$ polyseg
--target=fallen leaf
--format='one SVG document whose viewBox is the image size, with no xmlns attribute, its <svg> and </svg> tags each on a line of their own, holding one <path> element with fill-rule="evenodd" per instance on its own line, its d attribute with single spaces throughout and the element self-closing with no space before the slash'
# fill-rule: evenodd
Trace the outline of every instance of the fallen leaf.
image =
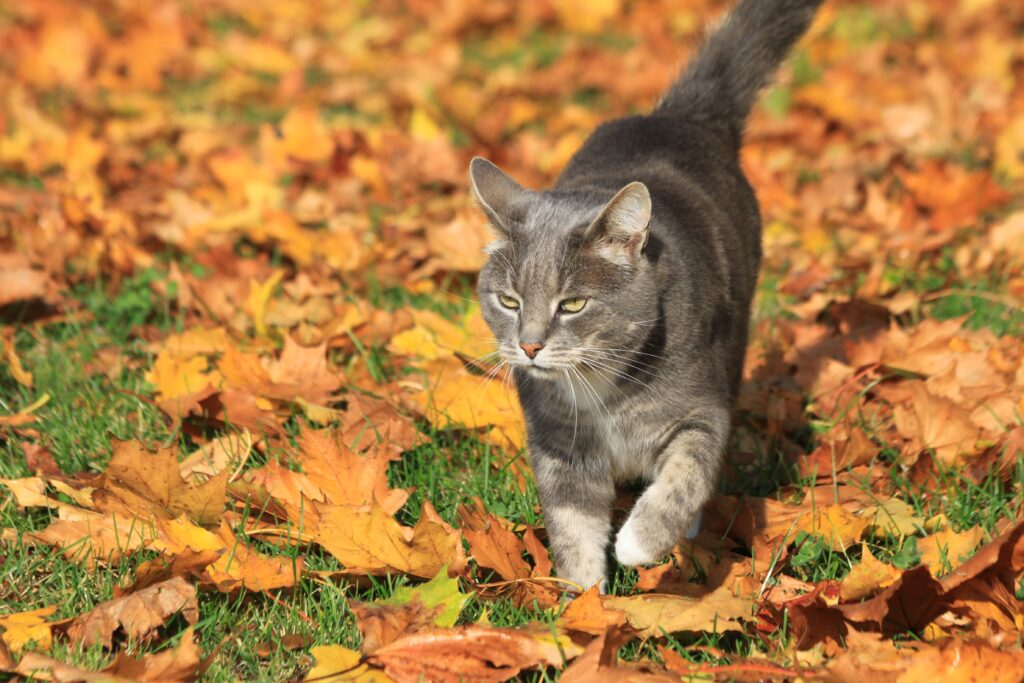
<svg viewBox="0 0 1024 683">
<path fill-rule="evenodd" d="M 56 605 L 29 611 L 10 614 L 0 615 L 0 627 L 3 631 L 1 638 L 12 653 L 17 654 L 30 644 L 34 645 L 34 649 L 44 651 L 50 650 L 52 643 L 51 624 L 46 621 L 46 617 L 52 616 L 56 611 Z"/>
<path fill-rule="evenodd" d="M 340 683 L 392 683 L 393 679 L 383 672 L 377 669 L 373 669 L 367 664 L 362 662 L 362 658 L 359 652 L 337 645 L 311 647 L 310 653 L 316 661 L 316 665 L 308 673 L 303 681 L 336 681 Z"/>
<path fill-rule="evenodd" d="M 548 628 L 524 629 L 500 629 L 477 626 L 464 626 L 451 629 L 423 631 L 402 637 L 381 648 L 367 659 L 371 664 L 382 667 L 391 677 L 398 681 L 502 681 L 515 677 L 522 671 L 540 666 L 561 666 L 563 662 L 578 655 L 583 650 L 566 636 L 554 635 Z"/>
<path fill-rule="evenodd" d="M 389 571 L 406 573 L 426 578 L 433 577 L 445 566 L 451 574 L 459 573 L 466 563 L 460 534 L 441 519 L 429 502 L 425 502 L 420 519 L 414 528 L 403 527 L 380 507 L 372 504 L 361 508 L 342 506 L 328 506 L 321 509 L 315 540 L 326 550 L 339 560 L 348 572 L 358 574 L 382 574 Z"/>
<path fill-rule="evenodd" d="M 184 514 L 202 524 L 210 525 L 218 523 L 225 506 L 228 472 L 223 472 L 194 487 L 183 478 L 180 465 L 172 450 L 163 448 L 151 454 L 137 441 L 114 441 L 112 457 L 104 473 L 104 479 L 97 489 L 106 493 L 112 498 L 107 504 L 99 503 L 101 510 L 115 505 L 124 510 L 151 510 L 168 519 Z"/>
<path fill-rule="evenodd" d="M 851 602 L 867 597 L 888 586 L 895 582 L 902 574 L 901 570 L 878 560 L 871 552 L 867 544 L 862 544 L 861 561 L 853 567 L 840 583 L 840 597 L 845 602 Z"/>
<path fill-rule="evenodd" d="M 955 532 L 951 529 L 940 531 L 917 541 L 917 547 L 921 555 L 922 564 L 926 565 L 934 576 L 940 576 L 958 567 L 970 556 L 972 552 L 985 537 L 987 533 L 980 527 L 972 527 L 963 532 Z"/>
<path fill-rule="evenodd" d="M 212 552 L 217 554 L 218 560 L 205 566 L 200 578 L 223 592 L 232 592 L 242 587 L 251 591 L 266 591 L 294 586 L 304 571 L 304 559 L 300 557 L 293 560 L 287 557 L 273 557 L 257 552 L 235 535 L 226 521 L 222 520 L 216 534 L 193 524 L 186 518 L 180 517 L 173 520 L 162 520 L 157 523 L 159 534 L 149 547 L 169 557 L 181 555 L 187 550 L 197 553 Z"/>
<path fill-rule="evenodd" d="M 529 577 L 532 570 L 522 556 L 525 549 L 522 540 L 495 516 L 485 510 L 482 501 L 476 498 L 473 507 L 461 506 L 460 517 L 463 526 L 462 533 L 470 545 L 470 552 L 478 566 L 495 570 L 502 579 L 511 580 Z"/>
<path fill-rule="evenodd" d="M 108 649 L 112 648 L 114 633 L 120 631 L 130 640 L 144 642 L 154 640 L 157 631 L 171 616 L 179 613 L 192 625 L 198 620 L 199 610 L 195 588 L 179 576 L 132 594 L 101 603 L 88 612 L 78 617 L 68 626 L 67 633 L 71 641 L 88 647 L 98 643 Z"/>
<path fill-rule="evenodd" d="M 459 615 L 469 596 L 460 592 L 458 580 L 447 576 L 447 572 L 443 570 L 430 581 L 417 587 L 401 586 L 389 598 L 371 603 L 350 600 L 349 605 L 356 617 L 358 627 L 363 636 L 362 652 L 371 654 L 399 637 L 429 628 L 454 626 Z"/>
<path fill-rule="evenodd" d="M 647 594 L 623 597 L 610 597 L 602 600 L 606 607 L 625 613 L 629 625 L 641 636 L 657 637 L 667 633 L 708 631 L 718 633 L 730 631 L 740 632 L 744 630 L 740 620 L 752 619 L 753 603 L 750 599 L 736 597 L 728 587 L 720 587 L 700 598 L 673 595 Z"/>
</svg>

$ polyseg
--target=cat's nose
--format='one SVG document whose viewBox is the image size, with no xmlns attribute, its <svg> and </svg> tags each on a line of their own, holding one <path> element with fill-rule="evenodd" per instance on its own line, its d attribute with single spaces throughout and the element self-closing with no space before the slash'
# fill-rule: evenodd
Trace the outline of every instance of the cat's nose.
<svg viewBox="0 0 1024 683">
<path fill-rule="evenodd" d="M 520 342 L 519 345 L 530 359 L 534 359 L 539 352 L 544 346 L 544 344 L 540 342 Z"/>
</svg>

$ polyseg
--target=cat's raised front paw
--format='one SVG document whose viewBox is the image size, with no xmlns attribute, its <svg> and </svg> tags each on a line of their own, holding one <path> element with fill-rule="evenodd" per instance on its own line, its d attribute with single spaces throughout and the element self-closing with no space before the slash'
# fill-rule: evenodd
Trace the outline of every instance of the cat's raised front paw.
<svg viewBox="0 0 1024 683">
<path fill-rule="evenodd" d="M 616 558 L 621 565 L 628 566 L 649 565 L 657 563 L 660 558 L 661 553 L 653 552 L 644 546 L 638 533 L 635 518 L 630 516 L 620 530 L 616 538 L 615 547 Z"/>
</svg>

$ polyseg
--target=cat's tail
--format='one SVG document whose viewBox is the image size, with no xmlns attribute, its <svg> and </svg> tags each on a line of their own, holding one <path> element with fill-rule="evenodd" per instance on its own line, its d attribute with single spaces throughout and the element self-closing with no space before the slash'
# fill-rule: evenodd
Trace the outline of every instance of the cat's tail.
<svg viewBox="0 0 1024 683">
<path fill-rule="evenodd" d="M 808 28 L 822 0 L 739 0 L 738 4 L 718 27 L 710 33 L 695 58 L 665 94 L 655 110 L 726 127 L 733 136 L 736 146 L 740 144 L 745 123 L 759 91 L 765 86 L 791 48 Z"/>
</svg>

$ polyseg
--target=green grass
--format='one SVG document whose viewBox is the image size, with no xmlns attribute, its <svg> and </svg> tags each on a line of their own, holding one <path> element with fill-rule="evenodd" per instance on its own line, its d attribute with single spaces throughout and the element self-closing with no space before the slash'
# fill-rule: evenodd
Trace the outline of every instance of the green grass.
<svg viewBox="0 0 1024 683">
<path fill-rule="evenodd" d="M 146 325 L 166 334 L 182 326 L 169 299 L 153 293 L 163 271 L 155 268 L 123 281 L 113 294 L 102 282 L 76 288 L 73 294 L 87 314 L 73 322 L 22 325 L 16 337 L 18 353 L 36 377 L 33 390 L 17 385 L 5 366 L 0 366 L 0 410 L 14 412 L 47 393 L 51 400 L 39 410 L 38 437 L 66 473 L 103 471 L 110 454 L 110 438 L 179 444 L 186 453 L 196 445 L 186 437 L 169 432 L 166 420 L 144 397 L 151 393 L 142 376 L 152 354 L 140 335 Z M 278 645 L 285 634 L 300 634 L 312 643 L 358 647 L 360 639 L 348 601 L 383 598 L 410 581 L 404 577 L 378 578 L 362 586 L 307 576 L 292 590 L 273 594 L 201 592 L 198 632 L 204 653 L 222 646 L 205 679 L 213 681 L 254 680 L 276 681 L 300 676 L 312 663 L 307 647 L 290 651 Z M 448 523 L 458 523 L 458 508 L 478 497 L 489 511 L 519 524 L 542 525 L 536 493 L 530 480 L 523 482 L 515 475 L 514 461 L 466 431 L 435 429 L 423 423 L 423 441 L 389 468 L 390 485 L 413 490 L 409 500 L 396 517 L 404 524 L 415 524 L 424 501 L 430 501 Z M 5 613 L 58 605 L 57 618 L 73 617 L 112 597 L 115 586 L 130 581 L 139 565 L 156 555 L 143 551 L 96 569 L 68 560 L 52 549 L 17 542 L 8 546 L 0 565 L 0 602 Z M 889 472 L 894 494 L 907 501 L 923 519 L 942 513 L 958 531 L 978 524 L 991 533 L 1000 517 L 1014 516 L 1020 492 L 992 476 L 978 484 L 951 470 L 939 470 L 931 483 L 913 485 L 895 464 Z M 860 560 L 860 546 L 835 552 L 822 539 L 804 534 L 798 537 L 786 572 L 807 582 L 841 579 Z M 742 657 L 782 648 L 788 636 L 784 631 L 773 635 L 705 633 L 688 638 L 667 636 L 660 642 L 693 662 L 720 663 L 712 654 L 692 646 L 706 646 Z M 721 483 L 724 492 L 766 496 L 785 484 L 804 486 L 778 444 L 768 443 L 744 475 Z M 465 313 L 473 294 L 469 280 L 453 280 L 442 288 L 448 294 L 421 295 L 394 288 L 374 291 L 376 304 L 389 308 L 414 307 L 453 317 Z M 550 623 L 561 611 L 516 606 L 508 599 L 486 600 L 474 596 L 463 610 L 461 624 L 485 617 L 492 625 L 516 627 L 531 622 Z M 49 510 L 18 511 L 8 494 L 0 492 L 0 525 L 19 535 L 45 528 L 54 516 Z M 920 559 L 915 539 L 886 537 L 870 542 L 872 553 L 900 567 L 911 567 Z M 0 477 L 30 476 L 20 441 L 0 432 Z M 1001 335 L 1017 332 L 1018 319 L 997 304 L 972 308 L 972 324 L 988 326 Z M 101 668 L 114 657 L 98 648 L 81 650 L 57 641 L 52 656 L 88 668 Z M 762 283 L 755 318 L 771 318 L 783 314 L 788 300 L 775 293 L 777 280 L 768 275 Z M 179 617 L 167 622 L 159 645 L 128 647 L 134 655 L 175 645 L 186 623 Z M 300 550 L 310 570 L 340 571 L 337 560 L 314 547 Z M 625 659 L 661 661 L 653 642 L 632 641 L 619 652 Z M 617 567 L 610 588 L 617 594 L 636 593 L 637 571 Z M 359 348 L 355 353 L 376 362 L 381 378 L 394 373 L 386 353 L 379 348 Z M 929 288 L 937 283 L 923 278 L 947 276 L 941 270 L 921 276 L 900 275 L 899 286 Z M 820 426 L 810 421 L 801 432 L 786 436 L 810 450 Z M 763 416 L 741 415 L 738 432 L 761 429 Z M 257 542 L 262 553 L 291 557 L 297 552 Z M 557 670 L 526 674 L 526 680 L 556 680 Z M 973 284 L 980 292 L 1000 288 L 998 275 L 990 282 Z M 287 423 L 289 433 L 296 434 L 303 418 L 296 414 Z M 1016 481 L 1024 480 L 1024 463 L 1017 462 Z M 892 462 L 893 453 L 883 450 L 877 461 Z M 869 436 L 880 440 L 870 423 L 862 422 Z M 118 356 L 123 367 L 111 365 Z"/>
</svg>

